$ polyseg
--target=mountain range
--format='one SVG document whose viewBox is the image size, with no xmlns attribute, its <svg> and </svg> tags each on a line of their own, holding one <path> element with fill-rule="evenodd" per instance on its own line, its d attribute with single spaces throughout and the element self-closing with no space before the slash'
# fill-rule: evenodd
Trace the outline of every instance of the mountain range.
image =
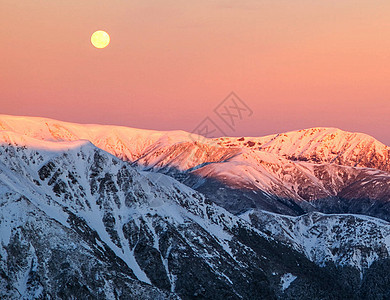
<svg viewBox="0 0 390 300">
<path fill-rule="evenodd" d="M 390 276 L 387 271 L 390 261 L 390 148 L 366 134 L 347 132 L 333 128 L 314 128 L 262 137 L 223 137 L 211 139 L 182 131 L 164 132 L 103 125 L 84 125 L 41 118 L 0 115 L 0 298 L 11 299 L 225 299 L 385 299 L 390 297 Z"/>
</svg>

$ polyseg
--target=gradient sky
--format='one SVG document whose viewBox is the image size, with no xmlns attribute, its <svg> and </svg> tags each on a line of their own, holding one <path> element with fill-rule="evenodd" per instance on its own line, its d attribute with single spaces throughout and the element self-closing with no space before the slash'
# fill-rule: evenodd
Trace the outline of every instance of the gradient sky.
<svg viewBox="0 0 390 300">
<path fill-rule="evenodd" d="M 0 0 L 0 113 L 49 117 L 72 122 L 114 124 L 161 130 L 180 129 L 191 131 L 207 116 L 214 118 L 229 136 L 256 136 L 317 126 L 337 127 L 346 130 L 368 133 L 390 146 L 390 1 L 308 0 L 246 0 L 238 1 L 138 0 L 134 1 L 70 0 Z M 238 122 L 235 131 L 225 127 L 213 114 L 213 110 L 233 90 L 253 110 L 253 115 Z M 95 49 L 90 43 L 90 34 L 99 29 L 107 31 L 111 37 L 111 44 L 104 50 Z"/>
</svg>

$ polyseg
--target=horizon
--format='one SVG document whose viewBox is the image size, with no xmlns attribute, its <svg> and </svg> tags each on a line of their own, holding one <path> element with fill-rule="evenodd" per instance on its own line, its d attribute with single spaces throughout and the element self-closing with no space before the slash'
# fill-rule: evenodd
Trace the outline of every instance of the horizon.
<svg viewBox="0 0 390 300">
<path fill-rule="evenodd" d="M 44 119 L 61 122 L 62 123 L 66 123 L 78 125 L 95 126 L 123 127 L 124 128 L 140 130 L 162 132 L 171 132 L 182 131 L 189 134 L 194 134 L 194 132 L 181 129 L 164 130 L 145 128 L 139 128 L 130 126 L 120 125 L 108 123 L 93 123 L 73 122 L 65 120 L 56 119 L 48 117 L 34 116 L 22 115 L 18 115 L 0 114 L 0 121 L 2 116 L 14 118 L 25 118 Z M 211 137 L 207 137 L 212 139 L 217 138 L 223 137 L 230 138 L 238 138 L 242 137 L 249 138 L 258 138 L 275 135 L 301 131 L 301 130 L 322 129 L 334 129 L 339 130 L 343 132 L 355 134 L 363 134 L 373 138 L 377 141 L 383 144 L 388 147 L 390 147 L 388 144 L 384 143 L 375 137 L 369 134 L 362 132 L 343 130 L 345 129 L 334 127 L 330 127 L 318 126 L 316 127 L 302 128 L 281 132 L 274 132 L 269 134 L 261 135 L 255 135 L 251 136 L 247 135 L 226 135 Z"/>
<path fill-rule="evenodd" d="M 280 3 L 269 0 L 260 3 L 252 0 L 246 0 L 238 3 L 228 0 L 191 3 L 180 1 L 136 1 L 132 3 L 80 1 L 19 1 L 3 0 L 0 15 L 0 37 L 3 42 L 2 53 L 3 60 L 0 78 L 0 102 L 3 114 L 46 117 L 70 122 L 104 124 L 163 131 L 172 130 L 193 131 L 205 118 L 210 117 L 226 136 L 262 136 L 316 127 L 338 128 L 344 131 L 365 133 L 390 146 L 390 109 L 388 80 L 390 67 L 390 40 L 382 37 L 390 35 L 389 19 L 390 3 L 378 0 L 369 2 L 361 1 L 330 2 L 319 3 L 306 0 L 300 0 L 293 3 Z M 215 115 L 214 110 L 233 90 L 251 112 L 230 126 Z M 110 34 L 111 42 L 105 49 L 96 49 L 91 45 L 90 37 L 93 32 L 102 29 Z"/>
</svg>

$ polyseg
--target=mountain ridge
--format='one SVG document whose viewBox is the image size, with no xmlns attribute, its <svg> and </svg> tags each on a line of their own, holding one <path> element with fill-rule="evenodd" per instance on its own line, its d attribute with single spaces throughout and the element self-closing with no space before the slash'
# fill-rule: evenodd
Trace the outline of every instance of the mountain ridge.
<svg viewBox="0 0 390 300">
<path fill-rule="evenodd" d="M 227 138 L 209 139 L 182 131 L 162 132 L 122 127 L 101 125 L 83 125 L 39 118 L 0 116 L 0 128 L 38 139 L 54 141 L 71 141 L 85 139 L 107 152 L 144 170 L 165 173 L 194 188 L 205 193 L 216 203 L 226 208 L 242 207 L 231 212 L 238 213 L 253 207 L 293 215 L 318 210 L 323 212 L 364 213 L 386 219 L 389 203 L 390 193 L 388 172 L 390 155 L 390 149 L 366 134 L 344 132 L 334 128 L 315 128 L 256 138 Z M 232 206 L 229 194 L 223 190 L 234 192 L 248 200 L 244 206 L 238 198 Z M 385 214 L 378 208 L 386 206 Z M 246 190 L 243 197 L 240 190 Z M 362 199 L 359 203 L 353 199 Z"/>
<path fill-rule="evenodd" d="M 271 152 L 276 146 L 271 147 L 270 143 L 281 140 L 283 142 L 283 137 L 287 138 L 294 134 L 296 140 L 303 136 L 312 136 L 315 132 L 324 134 L 318 138 L 332 140 L 332 135 L 343 135 L 348 138 L 354 137 L 360 140 L 375 144 L 380 148 L 385 148 L 389 151 L 390 147 L 385 145 L 368 134 L 344 131 L 340 129 L 331 127 L 316 127 L 257 137 L 230 137 L 208 138 L 181 130 L 163 131 L 144 129 L 139 129 L 130 127 L 115 125 L 83 124 L 62 121 L 58 121 L 54 119 L 37 117 L 4 115 L 0 115 L 0 128 L 3 130 L 8 130 L 21 133 L 27 135 L 33 134 L 38 138 L 44 139 L 53 138 L 54 140 L 87 139 L 92 142 L 102 137 L 96 134 L 94 138 L 94 132 L 102 132 L 102 135 L 107 132 L 116 133 L 124 131 L 130 136 L 142 137 L 147 136 L 156 143 L 160 138 L 170 136 L 171 142 L 202 142 L 232 147 L 229 143 L 238 143 L 232 146 L 239 146 L 249 148 L 253 148 L 250 143 L 252 139 L 256 141 L 262 151 L 268 148 L 267 152 Z M 91 135 L 89 139 L 81 137 L 87 135 L 86 132 Z M 71 132 L 68 128 L 75 130 L 75 133 Z M 62 132 L 61 133 L 61 129 L 66 129 Z M 285 152 L 280 155 L 286 155 Z"/>
<path fill-rule="evenodd" d="M 148 299 L 168 299 L 177 296 L 184 299 L 222 299 L 227 298 L 234 299 L 262 297 L 272 299 L 279 297 L 288 290 L 286 285 L 280 286 L 280 281 L 288 274 L 296 274 L 295 286 L 311 295 L 319 291 L 324 295 L 332 292 L 332 287 L 343 289 L 336 281 L 329 282 L 329 286 L 322 286 L 320 278 L 329 276 L 326 270 L 322 270 L 300 253 L 276 242 L 272 237 L 253 227 L 244 220 L 207 201 L 204 196 L 168 176 L 147 172 L 141 172 L 127 163 L 89 143 L 68 142 L 60 149 L 30 148 L 29 143 L 36 145 L 36 140 L 13 133 L 14 142 L 19 135 L 17 144 L 0 143 L 0 190 L 1 194 L 0 227 L 0 274 L 8 284 L 1 286 L 0 295 L 5 298 L 20 295 L 24 297 L 73 297 L 77 295 L 89 298 L 125 297 L 127 292 L 130 299 L 137 299 L 137 293 Z M 116 272 L 119 277 L 118 282 L 111 282 Z M 95 276 L 96 282 L 87 277 L 90 272 Z M 297 265 L 307 266 L 300 269 Z M 68 148 L 75 143 L 76 147 Z M 59 142 L 46 141 L 55 144 Z"/>
<path fill-rule="evenodd" d="M 6 299 L 44 297 L 70 298 L 80 296 L 85 298 L 176 299 L 339 299 L 375 299 L 389 294 L 390 236 L 390 174 L 382 169 L 288 158 L 275 145 L 287 145 L 272 138 L 267 151 L 255 150 L 247 138 L 236 138 L 237 145 L 218 145 L 218 139 L 205 139 L 182 132 L 146 134 L 142 131 L 95 126 L 85 127 L 37 118 L 30 123 L 0 117 L 0 218 L 0 297 Z M 314 149 L 297 151 L 303 158 Z M 353 163 L 356 156 L 343 156 Z"/>
</svg>

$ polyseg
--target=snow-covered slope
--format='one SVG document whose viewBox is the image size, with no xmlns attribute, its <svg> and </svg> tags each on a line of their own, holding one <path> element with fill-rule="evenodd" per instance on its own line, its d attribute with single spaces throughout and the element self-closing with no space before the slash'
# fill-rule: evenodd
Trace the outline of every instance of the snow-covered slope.
<svg viewBox="0 0 390 300">
<path fill-rule="evenodd" d="M 389 217 L 389 173 L 381 164 L 369 169 L 364 161 L 357 167 L 352 163 L 358 155 L 341 155 L 346 161 L 332 162 L 307 159 L 298 159 L 299 153 L 320 152 L 320 140 L 315 148 L 302 148 L 309 140 L 298 138 L 287 152 L 278 152 L 275 147 L 255 149 L 246 139 L 225 138 L 212 140 L 196 138 L 185 132 L 155 132 L 114 126 L 80 125 L 39 118 L 0 116 L 0 194 L 0 297 L 9 299 L 41 297 L 68 298 L 79 296 L 85 298 L 182 299 L 305 299 L 370 298 L 370 293 L 386 295 L 389 291 L 389 226 L 387 222 L 368 217 L 345 215 L 301 214 L 318 210 L 329 212 L 354 212 L 376 215 L 384 219 Z M 279 215 L 263 211 L 263 209 L 302 216 L 295 217 Z M 325 144 L 341 152 L 352 146 L 337 146 Z M 181 180 L 185 185 L 168 176 L 150 170 L 163 172 Z M 353 145 L 363 154 L 368 148 L 360 149 L 359 143 Z M 382 149 L 375 142 L 374 153 Z M 286 155 L 291 150 L 297 157 Z M 238 217 L 219 206 L 224 206 Z"/>
<path fill-rule="evenodd" d="M 172 131 L 166 132 L 131 128 L 127 127 L 90 124 L 79 124 L 59 121 L 47 118 L 33 117 L 24 117 L 4 115 L 0 115 L 0 130 L 10 131 L 31 137 L 38 140 L 57 141 L 67 141 L 88 140 L 96 146 L 122 159 L 132 161 L 143 155 L 150 147 L 153 148 L 161 144 L 165 145 L 167 144 L 171 145 L 179 142 L 192 140 L 190 134 L 183 131 Z"/>
<path fill-rule="evenodd" d="M 86 298 L 119 298 L 128 292 L 129 298 L 156 299 L 174 297 L 207 299 L 274 298 L 288 292 L 280 286 L 281 277 L 288 272 L 297 277 L 294 283 L 309 295 L 319 291 L 325 295 L 334 289 L 343 290 L 337 282 L 331 281 L 330 287 L 321 285 L 321 279 L 329 276 L 326 270 L 320 269 L 301 254 L 275 242 L 272 238 L 251 226 L 244 220 L 211 203 L 207 203 L 201 194 L 167 176 L 146 172 L 141 173 L 127 163 L 96 147 L 87 141 L 64 142 L 42 141 L 15 133 L 2 131 L 0 146 L 0 172 L 1 196 L 0 225 L 0 271 L 7 284 L 1 285 L 2 298 L 25 297 L 74 297 L 79 294 Z M 118 281 L 111 282 L 116 271 L 119 275 Z M 134 289 L 130 294 L 126 289 Z"/>
<path fill-rule="evenodd" d="M 343 215 L 331 214 L 311 213 L 297 217 L 286 216 L 262 211 L 248 211 L 240 217 L 247 220 L 260 230 L 270 233 L 273 237 L 280 241 L 289 245 L 298 251 L 303 253 L 311 260 L 322 266 L 330 262 L 343 266 L 351 266 L 359 269 L 362 274 L 369 268 L 374 261 L 388 259 L 390 255 L 390 223 L 379 219 L 360 215 L 353 215 L 347 214 Z"/>
<path fill-rule="evenodd" d="M 228 137 L 209 139 L 182 131 L 172 131 L 168 132 L 138 129 L 120 126 L 94 125 L 90 124 L 86 125 L 59 121 L 45 118 L 33 117 L 21 117 L 5 115 L 0 115 L 0 129 L 18 133 L 42 140 L 67 141 L 85 139 L 90 141 L 98 147 L 122 159 L 133 161 L 145 156 L 154 157 L 154 160 L 144 161 L 147 165 L 156 165 L 158 157 L 160 166 L 172 164 L 168 157 L 177 154 L 186 152 L 188 156 L 182 157 L 183 161 L 194 160 L 194 164 L 200 161 L 206 162 L 223 160 L 224 156 L 219 152 L 223 152 L 228 156 L 233 155 L 225 148 L 232 149 L 234 154 L 238 149 L 246 148 L 258 151 L 272 153 L 290 160 L 297 160 L 318 163 L 335 163 L 348 166 L 374 168 L 386 171 L 390 171 L 390 148 L 367 134 L 346 132 L 335 128 L 314 128 L 261 137 L 244 137 L 240 138 Z M 178 164 L 173 166 L 181 169 L 188 169 L 192 166 Z M 169 150 L 169 155 L 163 155 Z M 192 152 L 188 153 L 188 147 Z"/>
<path fill-rule="evenodd" d="M 0 278 L 0 299 L 85 299 L 98 298 L 113 299 L 123 297 L 127 299 L 179 299 L 175 295 L 139 281 L 134 274 L 121 259 L 114 254 L 93 230 L 85 231 L 91 235 L 87 238 L 82 238 L 80 234 L 66 223 L 66 215 L 55 206 L 50 210 L 47 206 L 42 209 L 23 195 L 11 190 L 8 186 L 1 183 L 0 188 L 1 193 L 0 200 Z M 83 229 L 80 225 L 79 230 Z"/>
<path fill-rule="evenodd" d="M 216 144 L 231 147 L 245 147 L 275 154 L 291 160 L 295 160 L 306 161 L 316 163 L 335 163 L 347 166 L 375 168 L 386 171 L 390 171 L 390 148 L 376 140 L 371 136 L 361 133 L 353 133 L 334 128 L 312 128 L 262 137 L 224 138 L 215 139 Z"/>
<path fill-rule="evenodd" d="M 115 126 L 83 125 L 40 118 L 5 116 L 0 116 L 0 128 L 40 140 L 53 141 L 65 141 L 88 140 L 96 146 L 124 160 L 129 161 L 147 170 L 159 171 L 170 175 L 190 186 L 209 195 L 211 199 L 235 213 L 253 207 L 293 215 L 311 211 L 365 213 L 387 219 L 390 218 L 390 207 L 387 208 L 390 197 L 389 157 L 390 149 L 366 134 L 351 133 L 332 128 L 315 128 L 256 138 L 238 138 L 224 137 L 216 139 L 207 139 L 181 131 L 163 132 L 137 129 Z M 237 204 L 237 209 L 224 195 L 231 192 L 245 193 L 244 199 L 248 199 L 248 205 Z M 385 214 L 377 207 L 385 204 Z M 352 201 L 358 198 L 360 202 Z"/>
</svg>

